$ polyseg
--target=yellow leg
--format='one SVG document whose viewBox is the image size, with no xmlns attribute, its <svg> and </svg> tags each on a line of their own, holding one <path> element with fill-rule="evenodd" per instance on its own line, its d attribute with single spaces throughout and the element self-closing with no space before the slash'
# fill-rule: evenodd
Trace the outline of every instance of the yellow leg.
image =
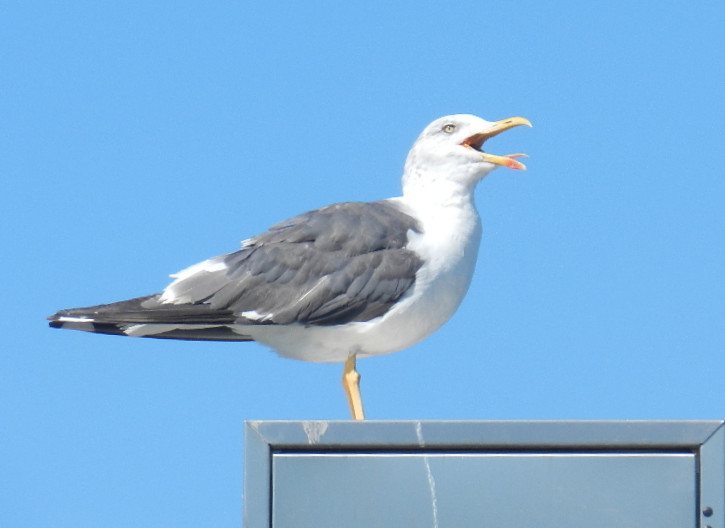
<svg viewBox="0 0 725 528">
<path fill-rule="evenodd" d="M 356 369 L 356 355 L 349 356 L 345 363 L 342 381 L 343 387 L 345 391 L 349 405 L 353 420 L 364 420 L 364 414 L 363 407 L 359 385 L 360 375 Z"/>
</svg>

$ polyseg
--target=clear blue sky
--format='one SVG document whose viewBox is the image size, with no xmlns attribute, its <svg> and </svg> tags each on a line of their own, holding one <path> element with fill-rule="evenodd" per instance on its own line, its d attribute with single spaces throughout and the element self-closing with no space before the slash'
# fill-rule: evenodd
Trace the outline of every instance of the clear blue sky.
<svg viewBox="0 0 725 528">
<path fill-rule="evenodd" d="M 168 283 L 167 275 L 205 258 L 236 249 L 240 241 L 289 216 L 333 202 L 397 196 L 402 165 L 409 146 L 427 122 L 449 113 L 472 113 L 493 120 L 520 114 L 534 122 L 534 129 L 515 129 L 490 142 L 494 153 L 528 152 L 528 173 L 499 169 L 478 187 L 477 200 L 485 228 L 479 263 L 468 296 L 453 319 L 430 339 L 404 352 L 359 362 L 367 413 L 371 419 L 725 419 L 725 139 L 723 2 L 586 3 L 554 1 L 422 2 L 23 2 L 0 6 L 0 143 L 3 318 L 0 362 L 0 525 L 11 527 L 240 526 L 244 419 L 348 419 L 340 382 L 341 366 L 284 361 L 257 344 L 192 343 L 111 337 L 47 329 L 44 318 L 58 309 L 104 303 L 159 291 Z"/>
</svg>

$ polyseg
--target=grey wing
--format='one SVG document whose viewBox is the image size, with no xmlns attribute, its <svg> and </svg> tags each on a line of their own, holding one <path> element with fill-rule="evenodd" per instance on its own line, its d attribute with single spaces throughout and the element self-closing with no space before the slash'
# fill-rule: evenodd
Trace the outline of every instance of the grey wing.
<svg viewBox="0 0 725 528">
<path fill-rule="evenodd" d="M 342 203 L 306 213 L 276 225 L 263 234 L 245 242 L 240 250 L 205 261 L 179 273 L 176 279 L 160 296 L 145 302 L 161 306 L 170 304 L 202 305 L 213 312 L 233 313 L 240 324 L 276 324 L 333 325 L 356 321 L 366 321 L 385 314 L 413 285 L 422 261 L 417 254 L 406 248 L 410 231 L 420 231 L 416 221 L 389 202 L 382 201 L 369 203 Z"/>
</svg>

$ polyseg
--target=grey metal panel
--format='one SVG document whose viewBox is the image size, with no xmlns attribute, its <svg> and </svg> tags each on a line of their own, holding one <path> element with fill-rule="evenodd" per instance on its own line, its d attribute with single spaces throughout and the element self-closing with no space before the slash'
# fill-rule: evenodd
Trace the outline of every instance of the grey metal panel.
<svg viewBox="0 0 725 528">
<path fill-rule="evenodd" d="M 517 526 L 578 525 L 595 526 L 695 526 L 723 528 L 725 449 L 722 421 L 675 422 L 670 421 L 586 422 L 306 422 L 247 422 L 245 470 L 245 526 L 249 528 L 380 526 L 397 516 L 388 526 Z M 485 516 L 469 523 L 472 507 Z M 698 511 L 709 505 L 713 512 L 708 517 Z"/>
<path fill-rule="evenodd" d="M 597 446 L 601 448 L 635 446 L 642 448 L 697 448 L 721 426 L 723 421 L 706 421 L 445 421 L 401 421 L 397 422 L 379 421 L 311 421 L 295 422 L 281 421 L 247 422 L 247 427 L 253 429 L 270 444 L 281 448 L 285 447 L 308 448 L 316 446 L 338 447 L 392 448 L 456 446 L 462 449 L 486 447 L 511 447 L 520 448 Z"/>
<path fill-rule="evenodd" d="M 700 505 L 701 527 L 725 528 L 725 427 L 720 427 L 714 434 L 703 443 L 700 452 Z"/>
<path fill-rule="evenodd" d="M 534 527 L 541 528 L 583 527 L 592 528 L 684 528 L 696 526 L 696 462 L 694 454 L 529 454 L 369 455 L 303 454 L 274 454 L 273 527 L 278 528 L 324 527 L 379 528 L 398 528 L 402 526 L 471 528 L 485 526 L 508 528 Z"/>
<path fill-rule="evenodd" d="M 271 447 L 268 441 L 262 438 L 253 427 L 245 426 L 244 491 L 244 521 L 243 526 L 250 528 L 254 527 L 267 528 L 271 526 L 270 506 L 272 501 L 271 494 L 272 490 L 270 481 L 271 473 Z"/>
<path fill-rule="evenodd" d="M 430 496 L 426 478 L 420 461 L 396 456 L 324 455 L 297 455 L 289 457 L 274 455 L 274 479 L 273 524 L 274 528 L 372 527 L 431 526 Z"/>
</svg>

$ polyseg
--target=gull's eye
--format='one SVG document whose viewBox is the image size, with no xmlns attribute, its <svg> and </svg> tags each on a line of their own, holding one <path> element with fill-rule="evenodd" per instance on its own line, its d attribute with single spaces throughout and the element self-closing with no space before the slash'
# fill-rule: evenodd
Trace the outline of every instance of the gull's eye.
<svg viewBox="0 0 725 528">
<path fill-rule="evenodd" d="M 453 124 L 447 124 L 443 126 L 442 130 L 446 133 L 450 134 L 454 132 L 456 130 L 456 126 Z"/>
</svg>

